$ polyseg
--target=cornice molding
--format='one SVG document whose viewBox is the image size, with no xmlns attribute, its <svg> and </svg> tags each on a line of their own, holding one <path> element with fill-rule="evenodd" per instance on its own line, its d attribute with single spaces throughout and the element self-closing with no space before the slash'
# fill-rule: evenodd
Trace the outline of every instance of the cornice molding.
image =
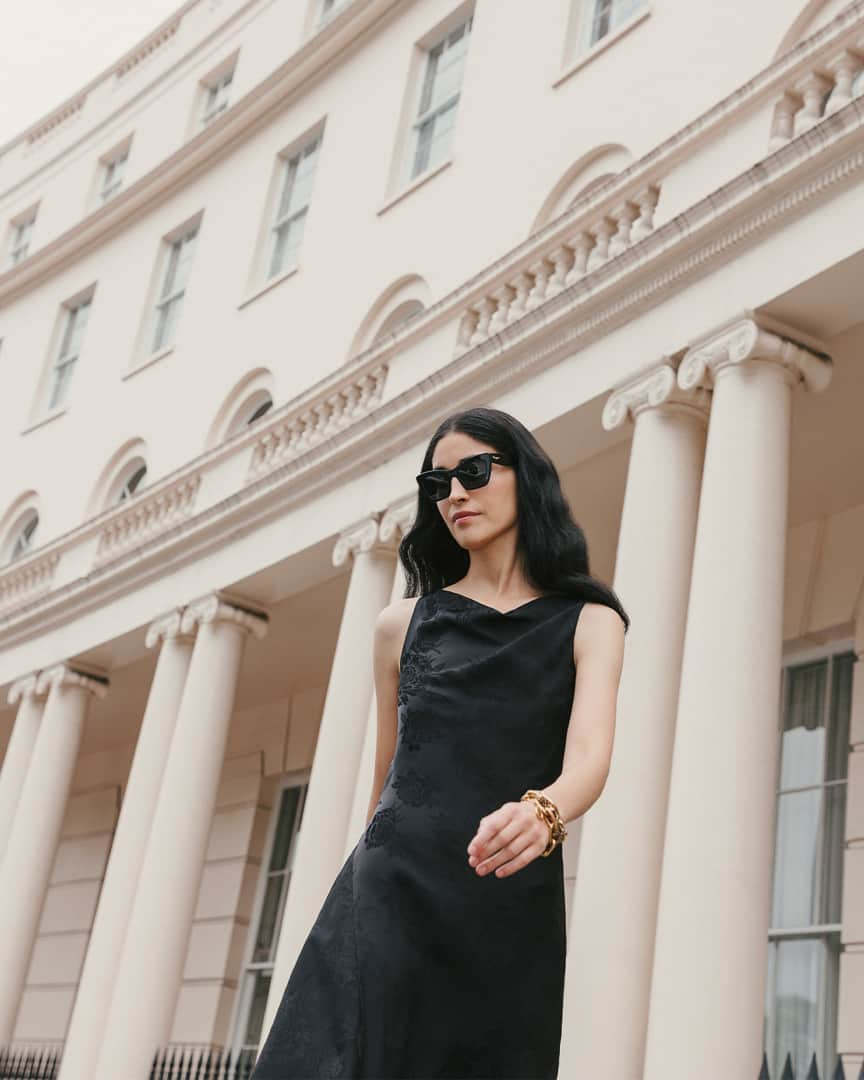
<svg viewBox="0 0 864 1080">
<path fill-rule="evenodd" d="M 676 367 L 668 358 L 664 358 L 656 367 L 627 382 L 613 391 L 605 403 L 601 419 L 602 427 L 608 431 L 615 430 L 629 420 L 635 421 L 640 414 L 650 409 L 678 409 L 696 417 L 707 425 L 710 408 L 710 394 L 708 390 L 700 387 L 685 391 L 678 386 Z"/>
<path fill-rule="evenodd" d="M 719 372 L 725 367 L 742 365 L 749 362 L 760 363 L 771 362 L 783 369 L 792 385 L 801 381 L 811 391 L 820 392 L 827 388 L 832 378 L 833 362 L 827 354 L 818 352 L 763 327 L 756 316 L 750 314 L 735 319 L 694 346 L 683 357 L 678 372 L 678 385 L 685 390 L 713 386 Z"/>
<path fill-rule="evenodd" d="M 864 168 L 864 99 L 856 99 L 647 236 L 494 335 L 288 461 L 283 460 L 241 488 L 212 499 L 208 505 L 116 559 L 0 616 L 0 642 L 4 647 L 73 618 L 176 568 L 204 557 L 240 527 L 247 530 L 281 517 L 318 495 L 338 488 L 368 470 L 370 460 L 385 460 L 415 445 L 418 432 L 437 422 L 444 411 L 457 408 L 470 398 L 494 396 L 516 387 L 619 326 L 634 320 L 681 289 L 724 265 L 730 258 L 859 178 Z M 165 486 L 206 470 L 225 456 L 249 453 L 291 415 L 323 399 L 320 383 L 250 430 L 182 467 L 161 483 Z M 86 539 L 109 519 L 109 513 L 50 544 L 50 550 L 65 551 Z M 367 355 L 323 380 L 325 394 L 356 376 L 361 364 L 374 365 Z M 30 558 L 47 556 L 48 546 Z"/>
</svg>

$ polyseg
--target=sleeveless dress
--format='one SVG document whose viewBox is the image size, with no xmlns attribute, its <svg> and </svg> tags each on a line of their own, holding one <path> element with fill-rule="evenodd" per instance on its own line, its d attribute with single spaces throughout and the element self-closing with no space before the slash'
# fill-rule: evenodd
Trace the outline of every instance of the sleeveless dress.
<svg viewBox="0 0 864 1080">
<path fill-rule="evenodd" d="M 482 818 L 530 788 L 543 789 L 559 777 L 575 684 L 573 637 L 583 600 L 547 593 L 504 613 L 450 589 L 439 589 L 416 600 L 400 656 L 397 744 L 375 813 L 335 879 L 295 964 L 250 1080 L 457 1078 L 556 1078 L 561 1030 L 566 946 L 562 847 L 501 879 L 491 871 L 480 877 L 468 863 L 467 848 Z"/>
</svg>

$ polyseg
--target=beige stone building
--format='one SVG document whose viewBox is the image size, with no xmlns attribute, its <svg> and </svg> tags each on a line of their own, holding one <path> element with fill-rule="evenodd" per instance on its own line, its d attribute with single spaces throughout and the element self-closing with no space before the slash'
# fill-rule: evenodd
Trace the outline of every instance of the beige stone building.
<svg viewBox="0 0 864 1080">
<path fill-rule="evenodd" d="M 370 634 L 379 609 L 404 590 L 395 548 L 413 516 L 422 450 L 439 419 L 470 403 L 506 408 L 533 429 L 554 458 L 599 576 L 614 584 L 631 617 L 609 783 L 565 843 L 569 945 L 560 1080 L 752 1080 L 779 1077 L 788 1054 L 796 1076 L 857 1078 L 864 1062 L 864 666 L 864 257 L 864 1 L 503 0 L 189 0 L 138 46 L 0 151 L 0 1046 L 15 1055 L 51 1052 L 60 1080 L 147 1080 L 155 1054 L 216 1049 L 254 1060 L 300 946 L 338 869 L 363 832 L 375 746 Z"/>
</svg>

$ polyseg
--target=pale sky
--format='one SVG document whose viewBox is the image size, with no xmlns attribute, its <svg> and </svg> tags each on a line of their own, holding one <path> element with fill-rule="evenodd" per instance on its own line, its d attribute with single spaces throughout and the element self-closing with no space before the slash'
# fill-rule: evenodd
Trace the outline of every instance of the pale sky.
<svg viewBox="0 0 864 1080">
<path fill-rule="evenodd" d="M 4 145 L 32 123 L 51 111 L 107 67 L 181 6 L 182 0 L 75 0 L 0 0 L 2 12 L 2 32 L 0 36 L 0 146 Z"/>
</svg>

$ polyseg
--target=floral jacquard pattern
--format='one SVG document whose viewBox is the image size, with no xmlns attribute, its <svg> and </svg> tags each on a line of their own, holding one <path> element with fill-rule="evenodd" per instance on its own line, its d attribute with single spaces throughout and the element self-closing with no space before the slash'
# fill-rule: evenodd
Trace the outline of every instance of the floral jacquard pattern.
<svg viewBox="0 0 864 1080">
<path fill-rule="evenodd" d="M 295 964 L 252 1080 L 432 1080 L 553 1080 L 558 1074 L 566 945 L 562 849 L 505 876 L 478 875 L 468 862 L 466 848 L 482 819 L 529 787 L 543 787 L 559 775 L 574 688 L 573 634 L 582 604 L 567 597 L 545 596 L 504 613 L 451 591 L 437 590 L 417 599 L 400 655 L 395 748 L 373 814 L 321 908 Z"/>
</svg>

